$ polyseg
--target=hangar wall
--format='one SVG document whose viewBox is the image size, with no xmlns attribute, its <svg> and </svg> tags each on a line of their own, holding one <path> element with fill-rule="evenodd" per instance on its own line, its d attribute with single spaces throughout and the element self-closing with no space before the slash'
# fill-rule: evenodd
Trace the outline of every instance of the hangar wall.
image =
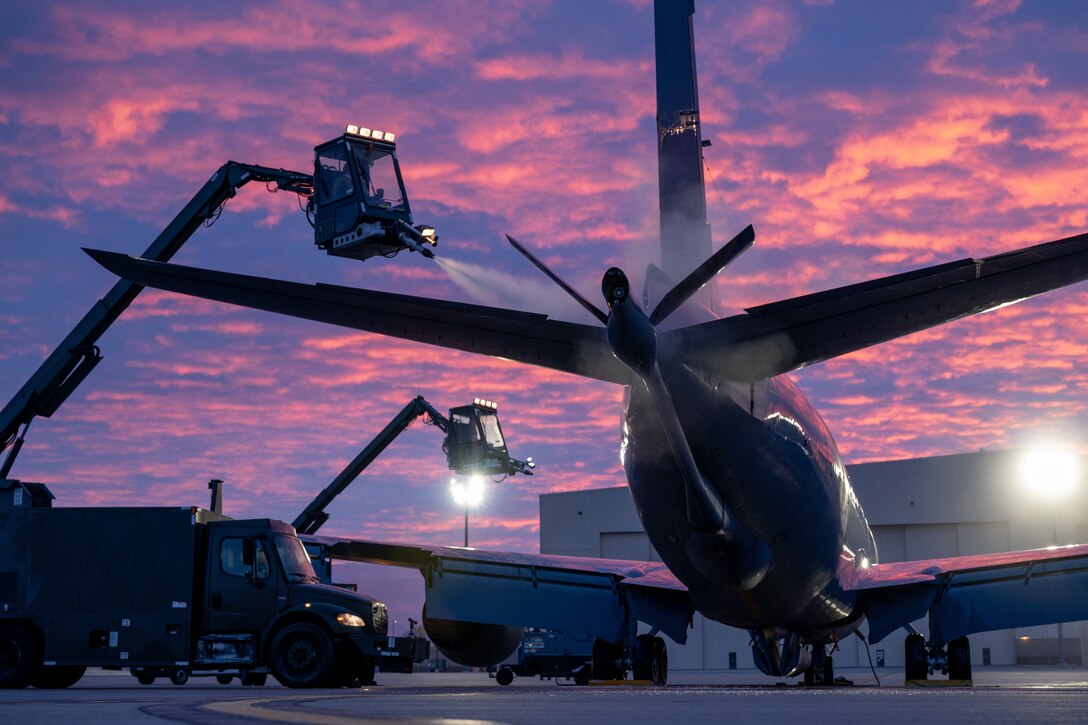
<svg viewBox="0 0 1088 725">
<path fill-rule="evenodd" d="M 1088 486 L 1084 482 L 1067 495 L 1048 498 L 1026 485 L 1022 469 L 1024 451 L 1009 450 L 849 465 L 848 473 L 877 540 L 879 561 L 889 562 L 1035 548 L 1057 544 L 1088 543 Z M 540 543 L 541 553 L 638 560 L 659 560 L 642 528 L 627 486 L 540 496 Z M 1088 622 L 979 633 L 971 637 L 972 662 L 977 666 L 1025 664 L 1056 665 L 1061 654 L 1068 665 L 1081 666 L 1085 659 Z M 677 669 L 754 669 L 747 632 L 706 620 L 697 613 L 686 646 L 669 642 L 670 667 Z M 903 635 L 899 631 L 868 648 L 875 665 L 882 660 L 887 667 L 903 666 Z M 853 636 L 835 654 L 837 667 L 868 667 L 865 643 Z M 1080 471 L 1088 471 L 1088 457 L 1082 457 Z M 914 625 L 925 633 L 927 624 L 923 619 Z"/>
</svg>

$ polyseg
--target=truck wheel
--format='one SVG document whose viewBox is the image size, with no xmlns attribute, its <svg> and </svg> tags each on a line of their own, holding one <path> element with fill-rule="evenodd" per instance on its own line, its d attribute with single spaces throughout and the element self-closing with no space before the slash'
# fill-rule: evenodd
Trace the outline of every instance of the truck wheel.
<svg viewBox="0 0 1088 725">
<path fill-rule="evenodd" d="M 265 686 L 267 679 L 267 673 L 262 673 L 244 672 L 241 676 L 241 684 L 244 686 Z"/>
<path fill-rule="evenodd" d="M 39 689 L 62 689 L 72 686 L 82 678 L 86 670 L 85 666 L 55 666 L 40 669 L 31 682 L 32 686 Z"/>
<path fill-rule="evenodd" d="M 335 669 L 335 660 L 332 644 L 324 631 L 315 624 L 300 622 L 286 627 L 277 634 L 271 643 L 270 649 L 271 653 L 270 664 L 273 674 L 280 683 L 290 688 L 310 688 L 327 686 Z"/>
<path fill-rule="evenodd" d="M 142 685 L 151 685 L 155 682 L 156 678 L 154 675 L 147 673 L 142 672 L 140 673 L 134 674 L 138 682 Z"/>
<path fill-rule="evenodd" d="M 0 688 L 22 688 L 28 686 L 40 664 L 37 650 L 31 637 L 22 627 L 7 623 L 0 623 Z"/>
<path fill-rule="evenodd" d="M 495 678 L 497 683 L 501 686 L 508 686 L 514 681 L 514 672 L 508 667 L 501 667 L 496 673 Z"/>
<path fill-rule="evenodd" d="M 228 685 L 232 682 L 233 678 L 231 675 L 225 674 L 221 674 L 216 676 L 217 682 L 222 685 Z"/>
<path fill-rule="evenodd" d="M 190 674 L 188 670 L 183 668 L 178 668 L 170 671 L 169 678 L 174 685 L 183 685 L 188 681 Z"/>
</svg>

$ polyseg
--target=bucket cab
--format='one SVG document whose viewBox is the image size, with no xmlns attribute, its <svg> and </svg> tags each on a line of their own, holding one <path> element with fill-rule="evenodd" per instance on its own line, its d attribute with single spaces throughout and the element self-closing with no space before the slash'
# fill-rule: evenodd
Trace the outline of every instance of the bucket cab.
<svg viewBox="0 0 1088 725">
<path fill-rule="evenodd" d="M 314 210 L 315 244 L 332 255 L 363 260 L 378 255 L 391 257 L 403 249 L 418 251 L 419 241 L 432 246 L 438 241 L 433 228 L 425 226 L 415 227 L 396 154 L 395 135 L 390 132 L 349 124 L 344 134 L 316 147 L 314 159 Z"/>
</svg>

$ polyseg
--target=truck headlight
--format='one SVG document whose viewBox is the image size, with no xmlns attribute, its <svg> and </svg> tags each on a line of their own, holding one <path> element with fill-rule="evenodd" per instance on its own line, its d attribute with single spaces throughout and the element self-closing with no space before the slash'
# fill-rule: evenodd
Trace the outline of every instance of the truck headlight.
<svg viewBox="0 0 1088 725">
<path fill-rule="evenodd" d="M 365 627 L 366 623 L 363 618 L 355 614 L 344 612 L 337 614 L 336 618 L 337 622 L 344 626 L 353 627 Z"/>
</svg>

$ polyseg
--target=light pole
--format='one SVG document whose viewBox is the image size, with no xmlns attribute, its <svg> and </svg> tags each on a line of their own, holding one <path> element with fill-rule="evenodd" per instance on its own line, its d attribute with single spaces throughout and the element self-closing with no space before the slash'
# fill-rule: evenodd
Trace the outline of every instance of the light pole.
<svg viewBox="0 0 1088 725">
<path fill-rule="evenodd" d="M 484 494 L 484 479 L 479 476 L 471 476 L 463 483 L 454 477 L 450 481 L 450 489 L 452 497 L 457 504 L 464 506 L 464 547 L 468 548 L 468 527 L 469 507 L 478 505 L 482 502 Z"/>
<path fill-rule="evenodd" d="M 1057 506 L 1072 496 L 1081 478 L 1080 458 L 1068 450 L 1056 448 L 1038 448 L 1027 451 L 1021 459 L 1019 472 L 1022 483 L 1028 488 L 1037 500 L 1049 503 L 1047 510 L 1050 520 L 1051 546 L 1056 548 L 1058 544 L 1057 533 Z M 1061 668 L 1066 666 L 1064 647 L 1063 622 L 1058 622 L 1058 663 Z"/>
</svg>

